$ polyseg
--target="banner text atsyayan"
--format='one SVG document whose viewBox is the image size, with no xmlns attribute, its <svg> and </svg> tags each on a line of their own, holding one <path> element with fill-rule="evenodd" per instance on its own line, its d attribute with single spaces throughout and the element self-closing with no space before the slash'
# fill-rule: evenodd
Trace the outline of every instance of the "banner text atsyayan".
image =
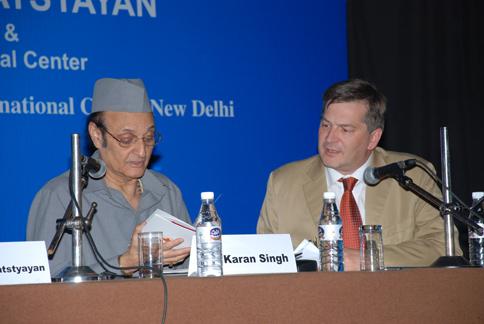
<svg viewBox="0 0 484 324">
<path fill-rule="evenodd" d="M 52 0 L 0 0 L 0 10 L 15 10 L 32 9 L 36 11 L 43 12 L 52 10 L 64 13 L 73 13 L 71 14 L 85 13 L 93 15 L 109 15 L 111 16 L 126 15 L 133 17 L 139 17 L 148 16 L 156 19 L 156 0 Z"/>
</svg>

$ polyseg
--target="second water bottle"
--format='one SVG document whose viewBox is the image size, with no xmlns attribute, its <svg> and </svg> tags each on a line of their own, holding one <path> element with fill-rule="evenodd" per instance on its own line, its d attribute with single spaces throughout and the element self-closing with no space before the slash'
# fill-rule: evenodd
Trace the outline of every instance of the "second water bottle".
<svg viewBox="0 0 484 324">
<path fill-rule="evenodd" d="M 320 271 L 331 272 L 340 272 L 344 271 L 344 251 L 342 229 L 342 222 L 335 200 L 335 193 L 331 192 L 324 192 L 323 197 L 323 206 L 318 228 L 319 244 L 321 267 Z"/>
<path fill-rule="evenodd" d="M 216 210 L 214 203 L 214 192 L 201 192 L 201 207 L 197 218 L 195 222 L 196 232 L 197 262 L 197 273 L 199 277 L 216 276 L 220 276 L 223 274 L 222 251 L 222 244 L 221 240 L 222 236 L 221 220 Z"/>
</svg>

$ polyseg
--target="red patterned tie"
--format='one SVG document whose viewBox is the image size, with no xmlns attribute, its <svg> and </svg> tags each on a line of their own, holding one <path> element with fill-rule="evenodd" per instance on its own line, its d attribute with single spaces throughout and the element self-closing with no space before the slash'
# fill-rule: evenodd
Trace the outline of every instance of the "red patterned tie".
<svg viewBox="0 0 484 324">
<path fill-rule="evenodd" d="M 344 187 L 344 192 L 341 200 L 340 209 L 343 225 L 343 239 L 345 248 L 359 249 L 359 228 L 362 224 L 360 213 L 357 204 L 353 195 L 352 191 L 358 179 L 351 177 L 347 178 L 340 178 L 338 181 L 342 182 Z"/>
</svg>

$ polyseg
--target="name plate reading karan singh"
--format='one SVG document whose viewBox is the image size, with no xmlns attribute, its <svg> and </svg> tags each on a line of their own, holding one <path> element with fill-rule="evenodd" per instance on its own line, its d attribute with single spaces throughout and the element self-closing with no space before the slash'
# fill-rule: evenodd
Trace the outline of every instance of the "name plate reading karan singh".
<svg viewBox="0 0 484 324">
<path fill-rule="evenodd" d="M 0 285 L 28 284 L 39 283 L 51 283 L 51 278 L 45 243 L 42 241 L 29 241 L 25 242 L 8 242 L 0 243 Z"/>
<path fill-rule="evenodd" d="M 293 273 L 297 272 L 296 264 L 290 236 L 289 234 L 259 234 L 257 235 L 222 235 L 222 245 L 223 275 L 254 274 L 279 273 Z M 196 239 L 192 240 L 192 247 L 190 256 L 189 271 L 188 269 L 189 276 L 197 276 L 197 266 Z"/>
</svg>

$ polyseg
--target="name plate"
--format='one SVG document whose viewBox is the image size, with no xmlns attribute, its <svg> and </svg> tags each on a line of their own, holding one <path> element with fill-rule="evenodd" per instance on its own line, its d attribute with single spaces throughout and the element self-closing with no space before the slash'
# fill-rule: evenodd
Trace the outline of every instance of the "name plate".
<svg viewBox="0 0 484 324">
<path fill-rule="evenodd" d="M 289 234 L 260 234 L 258 235 L 222 235 L 223 275 L 252 274 L 281 273 L 296 273 L 297 269 L 291 241 Z M 189 267 L 189 276 L 197 276 L 197 265 L 196 238 L 192 242 Z"/>
<path fill-rule="evenodd" d="M 25 242 L 8 242 L 0 243 L 0 285 L 28 284 L 39 283 L 51 283 L 51 278 L 45 243 L 42 241 L 29 241 Z"/>
</svg>

